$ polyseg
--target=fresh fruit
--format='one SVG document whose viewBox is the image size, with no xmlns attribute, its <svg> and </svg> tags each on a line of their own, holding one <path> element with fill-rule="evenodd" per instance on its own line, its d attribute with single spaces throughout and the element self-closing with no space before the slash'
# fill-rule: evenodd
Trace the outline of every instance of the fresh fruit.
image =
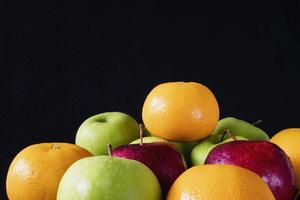
<svg viewBox="0 0 300 200">
<path fill-rule="evenodd" d="M 281 131 L 273 136 L 270 141 L 274 143 L 284 150 L 284 151 L 289 157 L 293 165 L 296 176 L 296 180 L 298 188 L 300 188 L 300 128 L 290 128 Z"/>
<path fill-rule="evenodd" d="M 191 156 L 192 164 L 195 165 L 203 164 L 210 150 L 216 146 L 220 144 L 232 141 L 226 134 L 225 139 L 221 141 L 222 135 L 227 131 L 228 131 L 235 136 L 237 140 L 268 140 L 268 135 L 261 129 L 247 122 L 232 117 L 228 117 L 220 120 L 217 125 L 216 129 L 213 131 L 212 135 L 199 142 L 192 151 Z"/>
<path fill-rule="evenodd" d="M 267 184 L 256 174 L 246 169 L 231 165 L 199 165 L 191 168 L 187 170 L 180 176 L 176 180 L 168 193 L 167 200 L 198 200 L 202 199 L 217 200 L 275 200 L 275 199 Z"/>
<path fill-rule="evenodd" d="M 71 164 L 80 159 L 91 156 L 91 153 L 76 145 L 65 143 L 42 143 L 40 144 L 35 144 L 28 147 L 19 152 L 12 162 L 9 168 L 6 181 L 6 187 L 8 198 L 11 200 L 39 200 L 43 199 L 48 200 L 52 200 L 56 199 L 57 189 L 62 176 Z"/>
<path fill-rule="evenodd" d="M 157 86 L 149 93 L 144 103 L 142 111 L 142 116 L 145 126 L 153 135 L 172 141 L 187 142 L 199 140 L 208 136 L 213 130 L 215 128 L 219 118 L 219 109 L 217 101 L 212 92 L 205 86 L 199 83 L 191 82 L 171 82 L 167 83 L 164 83 Z"/>
<path fill-rule="evenodd" d="M 194 147 L 197 143 L 198 142 L 170 142 L 173 143 L 176 147 L 182 154 L 185 160 L 186 165 L 189 167 L 191 166 L 191 152 Z"/>
<path fill-rule="evenodd" d="M 163 142 L 166 142 L 174 145 L 178 151 L 180 151 L 184 157 L 185 161 L 187 166 L 190 166 L 191 159 L 190 158 L 191 152 L 193 148 L 197 143 L 198 142 L 185 142 L 187 143 L 181 142 L 173 142 L 166 140 L 165 139 L 153 136 L 145 136 L 147 137 L 143 137 L 143 143 Z M 138 139 L 134 141 L 129 144 L 138 144 L 140 143 L 140 139 Z"/>
<path fill-rule="evenodd" d="M 206 159 L 205 164 L 227 164 L 234 165 L 246 168 L 256 173 L 268 184 L 277 200 L 294 200 L 296 192 L 295 177 L 291 162 L 284 152 L 276 145 L 270 142 L 266 141 L 234 141 L 219 145 L 212 149 L 209 153 Z"/>
<path fill-rule="evenodd" d="M 185 171 L 186 167 L 183 157 L 174 146 L 175 145 L 164 142 L 145 143 L 141 140 L 141 144 L 135 144 L 125 145 L 115 148 L 112 152 L 113 156 L 125 158 L 140 161 L 152 170 L 158 179 L 159 182 L 162 189 L 163 194 L 166 195 L 170 187 L 175 180 L 179 175 Z M 143 135 L 141 129 L 141 136 Z"/>
<path fill-rule="evenodd" d="M 241 136 L 246 138 L 250 140 L 269 140 L 269 136 L 261 129 L 245 121 L 231 117 L 227 117 L 222 119 L 218 122 L 216 127 L 212 134 L 215 135 L 221 135 L 225 132 L 224 131 L 228 130 L 234 134 L 236 136 Z"/>
<path fill-rule="evenodd" d="M 94 155 L 107 155 L 107 144 L 112 144 L 113 148 L 122 145 L 128 144 L 134 140 L 139 139 L 139 128 L 137 122 L 130 116 L 124 113 L 118 112 L 108 112 L 100 114 L 91 117 L 84 121 L 77 132 L 76 139 L 76 144 L 90 151 Z"/>
<path fill-rule="evenodd" d="M 191 159 L 192 165 L 197 165 L 204 164 L 206 158 L 209 152 L 215 147 L 220 144 L 221 144 L 232 141 L 234 140 L 231 138 L 225 139 L 227 140 L 222 141 L 222 135 L 212 135 L 207 138 L 199 142 L 193 149 L 191 153 Z M 238 140 L 247 140 L 247 138 L 240 136 L 235 136 L 235 139 Z"/>
<path fill-rule="evenodd" d="M 147 137 L 143 137 L 143 143 L 148 143 L 159 142 L 163 142 L 170 143 L 170 142 L 162 138 L 157 137 L 153 136 L 145 136 Z M 136 139 L 138 140 L 135 140 L 129 144 L 140 144 L 141 140 L 140 139 Z"/>
<path fill-rule="evenodd" d="M 112 200 L 122 200 L 126 199 L 135 200 L 161 200 L 161 191 L 159 183 L 157 179 L 151 170 L 143 164 L 137 161 L 126 159 L 109 156 L 94 156 L 77 161 L 66 171 L 59 185 L 58 191 L 57 200 L 103 200 L 107 199 Z"/>
</svg>

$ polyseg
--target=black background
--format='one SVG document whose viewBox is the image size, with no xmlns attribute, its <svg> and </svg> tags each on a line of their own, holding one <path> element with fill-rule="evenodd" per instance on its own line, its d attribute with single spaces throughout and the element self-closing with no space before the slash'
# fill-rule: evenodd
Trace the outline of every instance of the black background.
<svg viewBox="0 0 300 200">
<path fill-rule="evenodd" d="M 234 116 L 252 122 L 263 119 L 261 126 L 271 135 L 282 129 L 290 127 L 299 127 L 300 98 L 299 94 L 300 38 L 299 1 L 232 1 L 226 2 L 206 1 L 196 4 L 192 4 L 173 1 L 155 1 L 143 2 L 111 1 L 104 3 L 93 1 L 88 3 L 67 1 L 12 2 L 7 5 L 4 47 L 5 64 L 2 73 L 5 89 L 1 96 L 7 101 L 2 108 L 1 120 L 3 124 L 1 132 L 1 199 L 5 199 L 5 177 L 10 162 L 19 151 L 30 144 L 54 141 L 74 142 L 76 131 L 80 124 L 89 116 L 106 111 L 121 111 L 130 114 L 140 122 L 142 104 L 148 92 L 159 83 L 170 81 L 196 81 L 205 84 L 216 94 L 221 110 L 221 117 Z"/>
</svg>

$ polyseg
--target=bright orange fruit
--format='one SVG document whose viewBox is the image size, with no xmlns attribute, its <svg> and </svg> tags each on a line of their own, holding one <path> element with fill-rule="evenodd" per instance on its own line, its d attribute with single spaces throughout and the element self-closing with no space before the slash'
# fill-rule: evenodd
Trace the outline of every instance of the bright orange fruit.
<svg viewBox="0 0 300 200">
<path fill-rule="evenodd" d="M 164 83 L 157 86 L 149 93 L 144 103 L 142 113 L 143 121 L 146 127 L 153 135 L 173 141 L 179 141 L 186 142 L 199 140 L 208 136 L 213 130 L 215 128 L 219 118 L 219 107 L 216 98 L 209 88 L 199 83 L 193 82 L 171 82 L 167 83 Z"/>
<path fill-rule="evenodd" d="M 42 143 L 38 144 L 32 145 L 22 150 L 13 160 L 9 168 L 6 181 L 6 187 L 8 198 L 11 200 L 56 200 L 56 195 L 59 183 L 64 173 L 72 163 L 82 158 L 91 156 L 91 153 L 84 149 L 76 145 L 67 143 Z"/>
<path fill-rule="evenodd" d="M 296 175 L 296 180 L 298 188 L 300 188 L 300 128 L 291 128 L 280 131 L 272 137 L 270 141 L 274 143 L 284 150 L 285 153 L 287 154 L 291 161 Z"/>
<path fill-rule="evenodd" d="M 168 193 L 167 200 L 230 200 L 276 200 L 267 184 L 263 180 L 263 179 L 253 172 L 247 169 L 231 165 L 198 165 L 187 170 L 176 179 Z"/>
</svg>

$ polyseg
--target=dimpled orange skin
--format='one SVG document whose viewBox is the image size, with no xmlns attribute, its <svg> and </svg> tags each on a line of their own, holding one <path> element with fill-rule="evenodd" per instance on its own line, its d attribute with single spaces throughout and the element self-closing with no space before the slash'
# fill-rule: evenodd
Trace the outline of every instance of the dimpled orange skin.
<svg viewBox="0 0 300 200">
<path fill-rule="evenodd" d="M 231 165 L 198 165 L 187 170 L 176 179 L 168 193 L 167 200 L 237 200 L 276 200 L 267 184 L 263 180 L 263 179 L 253 172 L 243 168 Z"/>
<path fill-rule="evenodd" d="M 205 86 L 199 83 L 193 82 L 170 82 L 161 84 L 155 87 L 147 96 L 143 106 L 142 115 L 143 121 L 146 127 L 153 135 L 173 141 L 189 142 L 199 140 L 208 136 L 213 130 L 215 128 L 219 118 L 219 107 L 216 99 L 213 93 Z"/>
<path fill-rule="evenodd" d="M 296 179 L 297 187 L 300 188 L 300 128 L 290 128 L 283 130 L 274 135 L 270 140 L 273 144 L 274 143 L 280 147 L 287 154 L 291 161 L 296 175 Z"/>
<path fill-rule="evenodd" d="M 38 144 L 32 145 L 22 150 L 13 160 L 8 171 L 6 182 L 6 187 L 8 198 L 11 200 L 56 200 L 56 195 L 59 183 L 64 173 L 72 163 L 82 158 L 91 156 L 91 153 L 84 149 L 76 145 L 67 143 L 42 143 Z"/>
</svg>

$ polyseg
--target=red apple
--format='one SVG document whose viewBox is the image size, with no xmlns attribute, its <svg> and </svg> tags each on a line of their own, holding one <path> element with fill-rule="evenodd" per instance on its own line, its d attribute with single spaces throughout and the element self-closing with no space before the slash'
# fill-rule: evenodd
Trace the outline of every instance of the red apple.
<svg viewBox="0 0 300 200">
<path fill-rule="evenodd" d="M 112 152 L 112 156 L 120 157 L 139 161 L 141 162 L 151 169 L 159 180 L 164 196 L 166 196 L 167 193 L 172 184 L 176 179 L 179 175 L 185 171 L 186 167 L 183 157 L 177 150 L 173 145 L 165 142 L 161 142 L 147 143 L 143 144 L 142 142 L 139 144 L 135 144 L 125 145 L 115 148 Z"/>
<path fill-rule="evenodd" d="M 291 163 L 289 159 L 285 153 L 276 145 L 272 143 L 265 141 L 235 141 L 219 145 L 210 151 L 206 159 L 205 164 L 229 164 L 238 166 L 246 168 L 258 174 L 268 184 L 274 195 L 277 200 L 294 200 L 296 193 L 296 187 L 294 171 Z"/>
</svg>

